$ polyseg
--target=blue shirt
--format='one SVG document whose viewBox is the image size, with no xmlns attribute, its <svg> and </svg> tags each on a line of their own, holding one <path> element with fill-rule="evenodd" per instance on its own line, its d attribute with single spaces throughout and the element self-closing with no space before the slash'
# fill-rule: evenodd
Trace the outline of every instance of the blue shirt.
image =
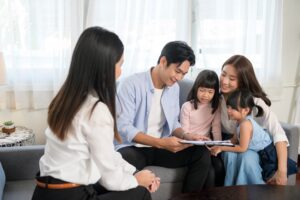
<svg viewBox="0 0 300 200">
<path fill-rule="evenodd" d="M 117 111 L 117 124 L 118 130 L 122 138 L 123 142 L 122 144 L 116 144 L 116 150 L 126 146 L 131 146 L 136 144 L 132 141 L 136 134 L 140 132 L 146 133 L 148 126 L 148 119 L 150 110 L 152 105 L 151 104 L 152 97 L 154 93 L 154 87 L 151 76 L 151 68 L 149 71 L 135 74 L 131 76 L 126 79 L 119 85 L 118 90 L 116 101 Z M 161 99 L 161 103 L 162 109 L 166 119 L 161 137 L 169 137 L 176 128 L 181 127 L 179 121 L 180 106 L 179 105 L 179 87 L 178 83 L 173 84 L 175 85 L 165 87 L 163 91 Z"/>
</svg>

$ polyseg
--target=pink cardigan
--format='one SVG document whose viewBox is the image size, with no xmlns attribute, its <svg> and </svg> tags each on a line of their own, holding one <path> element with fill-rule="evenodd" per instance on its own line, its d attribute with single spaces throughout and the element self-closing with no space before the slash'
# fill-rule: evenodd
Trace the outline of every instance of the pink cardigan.
<svg viewBox="0 0 300 200">
<path fill-rule="evenodd" d="M 193 105 L 194 104 L 189 101 L 183 104 L 181 109 L 180 118 L 180 122 L 182 127 L 184 131 L 191 133 L 200 134 L 204 136 L 210 137 L 210 133 L 209 135 L 210 130 L 211 130 L 213 137 L 214 140 L 220 140 L 222 139 L 221 132 L 221 124 L 220 109 L 218 108 L 213 115 L 212 112 L 211 104 L 202 104 L 198 103 L 198 107 L 196 111 Z"/>
</svg>

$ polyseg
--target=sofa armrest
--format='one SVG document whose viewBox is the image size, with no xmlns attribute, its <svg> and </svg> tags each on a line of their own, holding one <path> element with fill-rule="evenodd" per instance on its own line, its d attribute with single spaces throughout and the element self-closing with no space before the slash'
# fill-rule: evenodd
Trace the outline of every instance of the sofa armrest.
<svg viewBox="0 0 300 200">
<path fill-rule="evenodd" d="M 39 168 L 39 162 L 40 158 L 44 153 L 44 145 L 35 145 L 31 146 L 24 146 L 8 147 L 0 148 L 0 159 L 6 176 L 6 180 L 8 181 L 23 180 L 30 179 L 34 179 L 37 172 L 38 172 Z"/>
<path fill-rule="evenodd" d="M 281 123 L 282 126 L 286 134 L 289 141 L 290 145 L 288 148 L 288 157 L 297 162 L 298 156 L 299 138 L 300 130 L 297 126 L 285 123 Z"/>
</svg>

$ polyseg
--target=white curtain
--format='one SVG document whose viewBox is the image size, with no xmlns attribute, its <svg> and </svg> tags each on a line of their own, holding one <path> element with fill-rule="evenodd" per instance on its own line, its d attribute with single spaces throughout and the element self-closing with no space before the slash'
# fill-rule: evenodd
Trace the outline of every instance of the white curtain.
<svg viewBox="0 0 300 200">
<path fill-rule="evenodd" d="M 125 62 L 122 69 L 122 77 L 148 69 L 152 66 L 156 65 L 158 57 L 163 46 L 168 42 L 174 40 L 184 40 L 193 47 L 196 53 L 197 61 L 195 69 L 204 67 L 213 69 L 219 72 L 222 64 L 228 57 L 236 53 L 245 54 L 253 62 L 260 81 L 266 86 L 280 86 L 281 28 L 282 0 L 152 0 L 32 0 L 0 0 L 0 52 L 3 52 L 7 70 L 8 90 L 4 93 L 0 88 L 0 108 L 27 109 L 45 109 L 64 80 L 69 67 L 71 53 L 80 33 L 86 28 L 92 26 L 101 26 L 117 33 L 125 45 Z M 201 48 L 201 54 L 198 53 Z"/>
<path fill-rule="evenodd" d="M 0 0 L 0 49 L 4 54 L 6 66 L 8 85 L 8 90 L 3 96 L 3 89 L 2 92 L 1 108 L 5 107 L 15 109 L 21 109 L 25 108 L 34 109 L 46 108 L 64 79 L 66 73 L 68 69 L 71 51 L 79 35 L 83 29 L 83 0 L 48 0 L 44 1 L 36 0 Z"/>
<path fill-rule="evenodd" d="M 87 17 L 87 26 L 92 26 L 96 25 L 101 26 L 113 31 L 118 34 L 125 45 L 125 61 L 122 70 L 122 78 L 136 72 L 144 71 L 152 66 L 156 65 L 160 52 L 164 45 L 168 42 L 174 40 L 183 40 L 190 43 L 190 21 L 191 16 L 190 9 L 190 0 L 112 0 L 108 1 L 104 0 L 90 0 L 89 3 Z"/>
<path fill-rule="evenodd" d="M 300 48 L 299 50 L 298 67 L 296 71 L 296 79 L 295 94 L 295 99 L 292 100 L 292 105 L 291 110 L 293 118 L 293 123 L 296 125 L 300 126 Z M 299 146 L 299 154 L 300 152 L 300 144 Z M 299 137 L 299 141 L 300 143 L 300 139 Z M 294 105 L 296 106 L 293 106 Z"/>
<path fill-rule="evenodd" d="M 260 82 L 273 98 L 281 95 L 281 43 L 282 21 L 282 0 L 192 0 L 194 17 L 193 24 L 195 28 L 193 31 L 193 39 L 192 43 L 199 54 L 197 58 L 198 63 L 197 68 L 210 68 L 219 73 L 222 65 L 226 59 L 235 54 L 242 54 L 249 58 L 254 66 L 256 74 Z"/>
<path fill-rule="evenodd" d="M 135 72 L 143 71 L 155 65 L 163 45 L 172 40 L 179 40 L 190 41 L 190 0 L 109 0 L 49 0 L 45 1 L 35 0 L 0 0 L 0 10 L 1 42 L 0 51 L 4 52 L 8 75 L 8 92 L 0 94 L 2 98 L 0 106 L 15 109 L 41 109 L 46 108 L 64 79 L 67 72 L 73 47 L 81 32 L 86 28 L 92 26 L 101 26 L 117 33 L 125 44 L 125 63 L 123 67 L 123 77 Z"/>
</svg>

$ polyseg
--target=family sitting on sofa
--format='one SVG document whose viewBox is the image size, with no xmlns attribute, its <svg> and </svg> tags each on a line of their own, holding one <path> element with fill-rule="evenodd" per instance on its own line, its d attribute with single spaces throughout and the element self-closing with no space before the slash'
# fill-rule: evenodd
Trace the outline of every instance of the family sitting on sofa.
<svg viewBox="0 0 300 200">
<path fill-rule="evenodd" d="M 63 85 L 49 106 L 45 151 L 40 160 L 40 171 L 36 178 L 36 186 L 32 199 L 36 200 L 45 199 L 151 199 L 150 193 L 156 191 L 160 185 L 160 178 L 149 170 L 143 168 L 149 165 L 171 168 L 188 167 L 181 192 L 192 192 L 203 188 L 222 185 L 259 184 L 263 183 L 285 185 L 287 181 L 287 175 L 295 172 L 296 163 L 288 162 L 287 152 L 288 140 L 275 115 L 270 110 L 271 103 L 256 78 L 251 62 L 242 55 L 231 56 L 222 66 L 220 80 L 214 71 L 206 70 L 200 72 L 188 97 L 187 102 L 179 109 L 179 87 L 177 83 L 188 73 L 190 67 L 195 64 L 195 56 L 193 50 L 185 42 L 175 41 L 167 43 L 161 52 L 156 65 L 145 72 L 132 75 L 121 82 L 116 96 L 116 79 L 120 76 L 124 49 L 122 42 L 116 34 L 100 27 L 92 27 L 85 30 L 81 35 L 74 50 L 68 75 Z M 222 140 L 230 138 L 236 145 L 232 147 L 213 146 L 213 147 L 200 146 L 182 143 L 182 140 Z M 273 159 L 266 161 L 267 167 L 261 166 L 260 152 L 273 145 Z M 266 177 L 261 173 L 262 169 L 268 172 Z"/>
</svg>

